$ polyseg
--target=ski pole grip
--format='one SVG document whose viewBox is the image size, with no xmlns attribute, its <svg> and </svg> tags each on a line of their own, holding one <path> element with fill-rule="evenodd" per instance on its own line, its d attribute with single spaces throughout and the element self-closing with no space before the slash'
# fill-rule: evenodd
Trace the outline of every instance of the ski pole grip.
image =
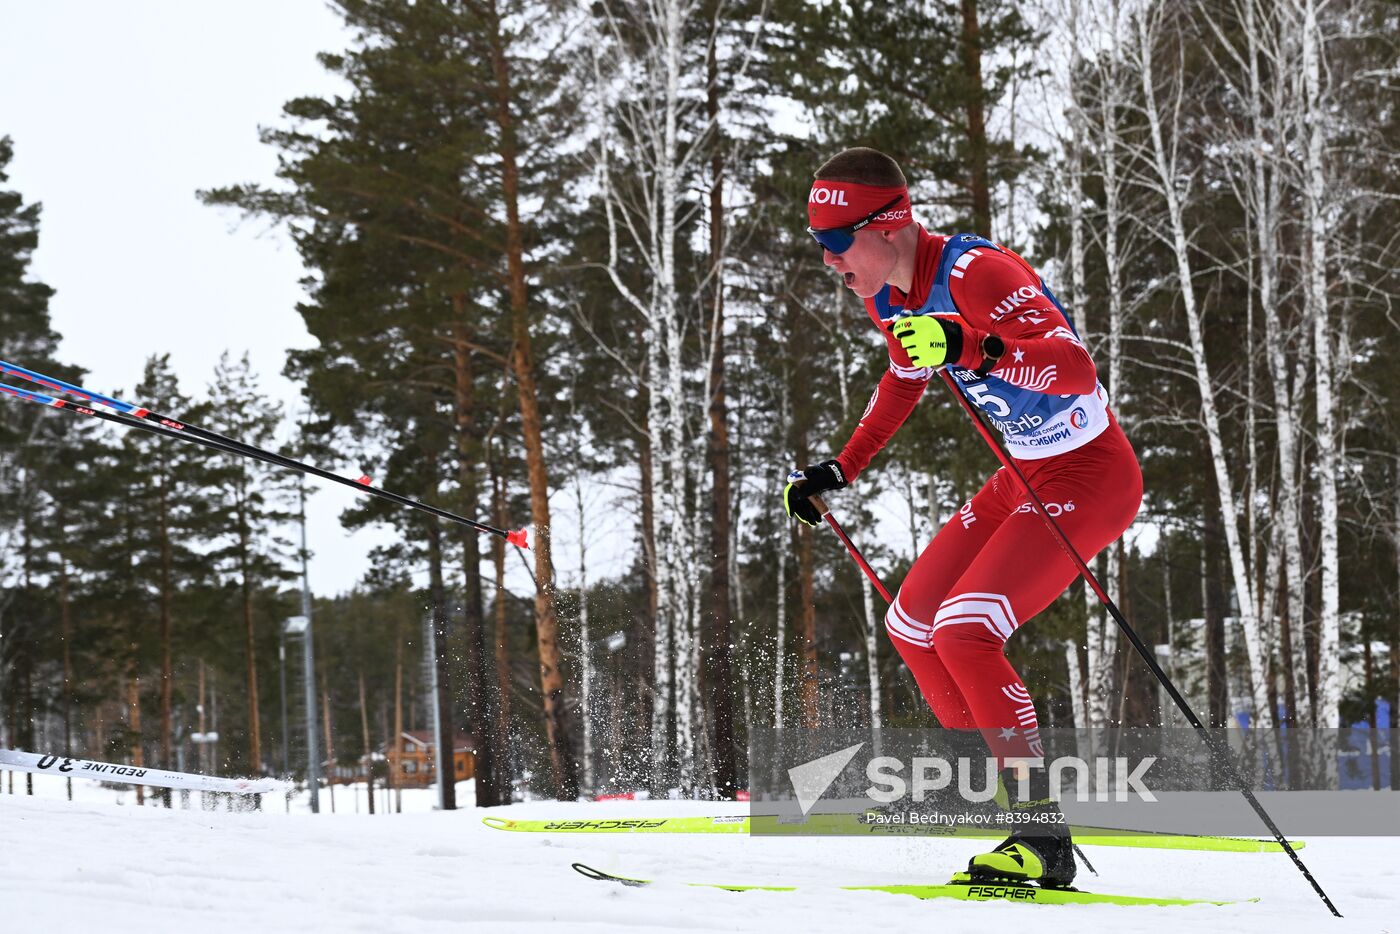
<svg viewBox="0 0 1400 934">
<path fill-rule="evenodd" d="M 825 517 L 830 511 L 822 498 L 815 494 L 808 497 L 809 502 L 815 507 L 819 515 Z"/>
</svg>

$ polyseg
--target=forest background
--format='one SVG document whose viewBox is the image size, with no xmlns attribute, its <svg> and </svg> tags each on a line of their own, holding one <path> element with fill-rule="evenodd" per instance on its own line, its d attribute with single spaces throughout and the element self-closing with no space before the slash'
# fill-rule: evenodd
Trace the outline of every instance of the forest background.
<svg viewBox="0 0 1400 934">
<path fill-rule="evenodd" d="M 934 722 L 879 624 L 884 609 L 832 535 L 788 524 L 778 498 L 786 472 L 839 451 L 886 362 L 879 337 L 803 231 L 812 169 L 846 145 L 874 145 L 901 161 L 925 226 L 988 235 L 1031 258 L 1068 305 L 1144 468 L 1147 496 L 1134 529 L 1094 563 L 1113 596 L 1211 724 L 1387 727 L 1400 684 L 1400 453 L 1395 319 L 1400 8 L 1380 0 L 1039 0 L 941 0 L 905 5 L 754 0 L 548 2 L 349 0 L 333 4 L 351 41 L 320 56 L 342 93 L 288 98 L 261 133 L 280 161 L 276 186 L 212 180 L 204 204 L 288 231 L 307 270 L 299 315 L 315 346 L 289 351 L 284 374 L 304 388 L 297 413 L 270 400 L 247 358 L 227 354 L 205 386 L 179 385 L 167 354 L 153 353 L 139 385 L 100 389 L 495 524 L 533 529 L 529 553 L 370 498 L 348 502 L 341 522 L 390 535 L 355 588 L 313 598 L 319 683 L 333 759 L 360 768 L 390 736 L 429 724 L 431 664 L 445 700 L 444 730 L 466 730 L 477 753 L 475 803 L 632 790 L 730 797 L 747 784 L 747 731 L 777 725 L 926 725 Z M 188 760 L 220 774 L 303 774 L 274 688 L 283 620 L 300 612 L 300 478 L 259 465 L 9 402 L 0 411 L 0 745 L 171 767 Z M 889 586 L 996 465 L 959 410 L 934 391 L 835 510 Z M 1078 583 L 1007 646 L 1050 726 L 1179 724 L 1099 603 Z M 4 359 L 82 383 L 84 361 L 64 360 L 47 309 L 54 290 L 28 269 L 41 231 L 41 206 L 0 187 L 0 345 Z M 216 715 L 218 744 L 190 745 Z M 3 137 L 0 181 L 17 145 Z"/>
</svg>

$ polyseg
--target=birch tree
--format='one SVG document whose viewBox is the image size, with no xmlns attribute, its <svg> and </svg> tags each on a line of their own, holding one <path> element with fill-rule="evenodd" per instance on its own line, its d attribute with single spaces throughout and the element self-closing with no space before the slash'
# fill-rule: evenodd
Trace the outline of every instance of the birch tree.
<svg viewBox="0 0 1400 934">
<path fill-rule="evenodd" d="M 1087 300 L 1085 191 L 1084 181 L 1088 168 L 1086 127 L 1089 117 L 1084 104 L 1085 92 L 1081 80 L 1087 68 L 1082 51 L 1086 41 L 1083 31 L 1084 21 L 1092 10 L 1087 0 L 1067 0 L 1062 11 L 1067 28 L 1070 55 L 1063 84 L 1068 103 L 1066 116 L 1069 124 L 1069 137 L 1065 145 L 1065 195 L 1069 204 L 1070 259 L 1068 265 L 1069 278 L 1067 294 L 1071 311 L 1078 312 L 1081 336 L 1092 345 L 1092 336 L 1082 319 Z M 1091 589 L 1083 587 L 1086 617 L 1085 650 L 1085 671 L 1081 673 L 1077 653 L 1072 657 L 1071 675 L 1076 725 L 1100 729 L 1106 726 L 1112 686 L 1110 660 L 1114 654 L 1117 632 Z M 1102 573 L 1102 562 L 1090 557 L 1090 569 Z"/>
<path fill-rule="evenodd" d="M 1239 529 L 1239 511 L 1225 450 L 1222 423 L 1217 403 L 1215 379 L 1206 356 L 1204 315 L 1196 295 L 1191 241 L 1187 229 L 1186 202 L 1189 192 L 1189 171 L 1181 159 L 1180 119 L 1185 95 L 1183 71 L 1178 61 L 1163 83 L 1159 71 L 1159 57 L 1170 52 L 1180 53 L 1180 43 L 1162 43 L 1169 15 L 1166 4 L 1152 4 L 1135 15 L 1136 37 L 1132 50 L 1142 92 L 1142 104 L 1151 139 L 1145 155 L 1148 171 L 1145 181 L 1163 201 L 1166 229 L 1161 235 L 1175 259 L 1175 274 L 1187 325 L 1187 348 L 1191 356 L 1194 379 L 1201 399 L 1202 428 L 1205 432 L 1218 498 L 1232 581 L 1238 600 L 1247 654 L 1256 724 L 1268 728 L 1273 720 L 1267 704 L 1265 643 L 1259 619 L 1254 615 L 1255 589 L 1246 561 Z M 1159 81 L 1166 90 L 1166 97 L 1159 102 Z"/>
<path fill-rule="evenodd" d="M 589 582 L 587 568 L 588 543 L 585 501 L 583 493 L 582 472 L 578 471 L 574 479 L 574 493 L 577 521 L 579 559 L 578 578 L 578 635 L 579 645 L 580 719 L 582 724 L 581 785 L 585 793 L 594 790 L 593 773 L 593 722 L 592 689 L 593 674 L 591 633 L 589 622 Z"/>
<path fill-rule="evenodd" d="M 594 54 L 594 75 L 597 94 L 597 175 L 608 228 L 607 275 L 626 305 L 638 316 L 646 358 L 641 371 L 647 400 L 644 427 L 655 508 L 651 509 L 657 600 L 653 662 L 655 673 L 651 731 L 653 766 L 658 773 L 667 760 L 668 730 L 673 721 L 680 783 L 687 792 L 697 785 L 695 728 L 705 712 L 698 702 L 700 663 L 699 617 L 704 593 L 693 569 L 701 565 L 698 523 L 708 491 L 688 464 L 705 461 L 716 418 L 723 419 L 723 397 L 714 394 L 723 384 L 723 306 L 725 236 L 715 202 L 722 164 L 715 162 L 717 128 L 726 103 L 718 92 L 715 48 L 726 4 L 697 0 L 612 0 L 601 5 Z M 707 166 L 711 169 L 710 264 L 705 284 L 716 298 L 708 308 L 683 293 L 687 236 L 702 210 L 689 193 Z M 622 270 L 624 254 L 640 262 L 642 285 L 627 280 Z M 686 346 L 698 337 L 706 365 L 697 368 Z M 748 59 L 741 49 L 736 68 L 741 73 Z M 703 93 L 695 86 L 697 75 L 706 78 Z"/>
<path fill-rule="evenodd" d="M 1217 19 L 1218 4 L 1202 3 L 1202 18 L 1213 29 L 1220 51 L 1216 68 L 1244 106 L 1238 135 L 1237 194 L 1246 219 L 1249 237 L 1251 277 L 1264 325 L 1264 341 L 1277 449 L 1274 468 L 1278 493 L 1272 516 L 1282 550 L 1281 572 L 1285 579 L 1286 598 L 1279 621 L 1279 637 L 1287 655 L 1283 669 L 1287 717 L 1298 717 L 1298 698 L 1307 692 L 1302 640 L 1291 640 L 1295 626 L 1300 633 L 1305 617 L 1305 578 L 1302 533 L 1302 500 L 1298 427 L 1301 422 L 1302 370 L 1298 363 L 1307 358 L 1308 337 L 1286 320 L 1280 283 L 1283 258 L 1283 200 L 1291 169 L 1287 160 L 1291 141 L 1284 121 L 1291 77 L 1296 67 L 1295 45 L 1286 33 L 1286 9 L 1260 0 L 1233 0 L 1224 8 L 1242 28 L 1228 35 Z M 1273 619 L 1272 585 L 1266 587 L 1254 609 L 1261 619 Z M 1264 562 L 1271 567 L 1278 564 L 1271 551 Z M 1271 582 L 1275 576 L 1266 568 L 1264 582 Z"/>
<path fill-rule="evenodd" d="M 1312 320 L 1315 368 L 1317 475 L 1319 490 L 1321 553 L 1321 601 L 1319 653 L 1319 682 L 1315 696 L 1317 726 L 1331 728 L 1340 727 L 1340 686 L 1339 679 L 1340 623 L 1339 591 L 1337 401 L 1334 389 L 1333 343 L 1336 338 L 1327 292 L 1328 226 L 1336 221 L 1335 197 L 1329 190 L 1333 182 L 1324 163 L 1328 114 L 1324 94 L 1321 59 L 1324 53 L 1318 14 L 1318 0 L 1294 0 L 1292 5 L 1300 37 L 1303 83 L 1299 117 L 1306 148 L 1303 182 L 1307 247 L 1304 253 L 1306 314 Z"/>
<path fill-rule="evenodd" d="M 695 554 L 690 499 L 686 496 L 687 394 L 677 248 L 680 231 L 694 207 L 685 201 L 685 180 L 698 168 L 704 150 L 680 136 L 694 122 L 696 105 L 681 95 L 687 48 L 686 30 L 700 5 L 686 0 L 658 0 L 642 5 L 611 3 L 603 7 L 603 32 L 594 50 L 599 109 L 598 175 L 608 226 L 609 250 L 606 270 L 615 288 L 640 319 L 646 358 L 648 455 L 656 506 L 653 511 L 657 605 L 653 661 L 655 672 L 651 731 L 653 771 L 661 772 L 668 758 L 668 732 L 671 721 L 672 666 L 675 662 L 676 741 L 684 788 L 693 784 L 692 696 L 695 635 L 691 588 L 685 571 Z M 639 256 L 645 271 L 645 291 L 637 292 L 620 271 L 622 249 Z M 621 186 L 614 177 L 615 151 L 632 182 Z"/>
</svg>

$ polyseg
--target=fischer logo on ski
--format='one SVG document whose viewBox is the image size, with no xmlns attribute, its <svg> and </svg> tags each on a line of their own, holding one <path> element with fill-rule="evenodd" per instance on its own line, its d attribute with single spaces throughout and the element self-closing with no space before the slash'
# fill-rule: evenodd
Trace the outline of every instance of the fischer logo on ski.
<svg viewBox="0 0 1400 934">
<path fill-rule="evenodd" d="M 618 819 L 614 820 L 580 820 L 554 821 L 548 822 L 543 829 L 547 830 L 570 831 L 581 831 L 594 830 L 598 831 L 615 830 L 656 829 L 667 823 L 666 819 Z"/>
</svg>

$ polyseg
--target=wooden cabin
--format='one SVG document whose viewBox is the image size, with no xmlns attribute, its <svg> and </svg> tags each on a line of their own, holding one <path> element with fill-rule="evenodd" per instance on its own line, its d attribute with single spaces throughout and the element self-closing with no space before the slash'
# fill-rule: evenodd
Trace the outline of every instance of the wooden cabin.
<svg viewBox="0 0 1400 934">
<path fill-rule="evenodd" d="M 436 781 L 436 753 L 435 738 L 431 730 L 414 730 L 401 733 L 397 744 L 385 753 L 397 787 L 426 787 Z M 469 735 L 459 731 L 455 737 L 452 757 L 456 782 L 474 777 L 474 751 Z"/>
</svg>

